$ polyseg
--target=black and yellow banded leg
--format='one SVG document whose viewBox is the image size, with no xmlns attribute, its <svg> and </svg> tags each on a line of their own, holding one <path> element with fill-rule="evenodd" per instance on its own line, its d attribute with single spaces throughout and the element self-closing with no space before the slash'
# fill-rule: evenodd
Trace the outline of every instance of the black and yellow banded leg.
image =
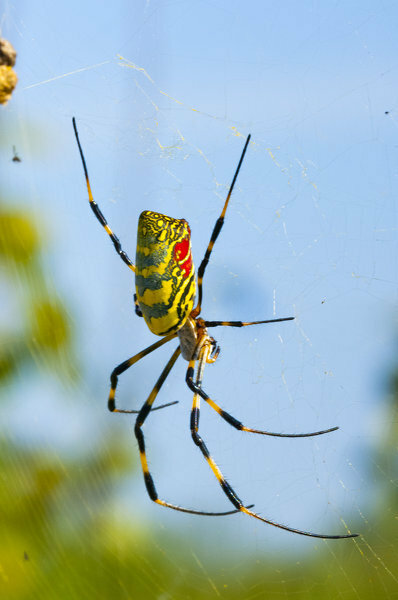
<svg viewBox="0 0 398 600">
<path fill-rule="evenodd" d="M 261 430 L 259 430 L 247 427 L 234 417 L 220 407 L 206 394 L 201 385 L 193 381 L 195 361 L 195 358 L 190 360 L 186 375 L 186 382 L 188 386 L 195 394 L 199 394 L 223 419 L 237 430 L 276 437 L 300 438 L 305 437 L 311 437 L 328 433 L 337 430 L 339 427 L 334 427 L 324 430 L 307 433 L 291 434 L 277 433 Z"/>
<path fill-rule="evenodd" d="M 190 426 L 192 439 L 199 448 L 219 482 L 224 492 L 235 507 L 240 512 L 243 504 L 236 494 L 226 481 L 218 467 L 212 458 L 203 440 L 199 434 L 200 402 L 200 397 L 198 393 L 194 393 L 193 403 L 191 413 Z M 199 354 L 198 369 L 196 379 L 196 386 L 201 386 L 204 368 L 210 353 L 209 347 L 202 347 Z M 253 505 L 247 507 L 249 510 Z"/>
<path fill-rule="evenodd" d="M 182 349 L 178 346 L 160 376 L 149 396 L 139 412 L 136 421 L 134 430 L 138 443 L 142 468 L 146 487 L 149 497 L 156 503 L 169 508 L 182 512 L 193 514 L 208 516 L 222 516 L 236 513 L 239 510 L 235 510 L 224 512 L 207 512 L 188 509 L 169 503 L 159 499 L 152 476 L 149 471 L 145 448 L 145 441 L 142 427 L 147 417 L 151 411 L 154 402 L 158 393 L 180 354 Z"/>
<path fill-rule="evenodd" d="M 135 410 L 125 410 L 116 408 L 115 399 L 115 394 L 119 376 L 134 364 L 161 346 L 175 338 L 178 334 L 174 333 L 167 336 L 123 362 L 113 370 L 110 377 L 111 385 L 108 401 L 108 408 L 111 412 L 115 412 L 131 414 L 136 414 L 141 411 Z M 179 401 L 174 401 L 157 407 L 152 410 L 158 410 L 162 408 L 176 404 Z"/>
<path fill-rule="evenodd" d="M 98 205 L 94 200 L 92 193 L 85 159 L 82 148 L 81 146 L 77 129 L 75 117 L 72 120 L 75 135 L 79 150 L 83 166 L 87 188 L 90 205 L 96 217 L 111 239 L 116 251 L 128 267 L 135 273 L 135 267 L 125 251 L 122 249 L 121 244 L 117 236 L 113 232 L 109 226 Z"/>
<path fill-rule="evenodd" d="M 203 276 L 216 240 L 222 228 L 229 201 L 245 155 L 251 137 L 250 133 L 246 140 L 243 150 L 230 187 L 220 216 L 217 220 L 215 225 L 207 248 L 203 259 L 198 270 L 198 302 L 191 315 L 195 317 L 199 315 L 201 311 L 203 292 Z"/>
<path fill-rule="evenodd" d="M 267 320 L 257 321 L 252 322 L 232 321 L 204 321 L 204 325 L 207 327 L 227 326 L 232 327 L 244 327 L 252 325 L 280 322 L 294 320 L 296 317 L 289 317 L 285 318 L 279 318 Z"/>
<path fill-rule="evenodd" d="M 265 523 L 284 530 L 305 536 L 326 539 L 338 539 L 355 537 L 359 534 L 333 535 L 312 533 L 287 526 L 262 517 L 251 510 L 252 506 L 244 506 L 242 502 L 232 487 L 226 480 L 218 466 L 212 457 L 207 447 L 199 434 L 199 418 L 200 414 L 199 397 L 199 393 L 195 392 L 193 401 L 193 405 L 191 415 L 191 433 L 194 443 L 198 446 L 218 481 L 223 491 L 232 504 L 241 512 L 253 517 Z M 201 388 L 204 367 L 207 359 L 208 349 L 204 346 L 200 352 L 198 370 L 195 385 L 199 391 Z"/>
</svg>

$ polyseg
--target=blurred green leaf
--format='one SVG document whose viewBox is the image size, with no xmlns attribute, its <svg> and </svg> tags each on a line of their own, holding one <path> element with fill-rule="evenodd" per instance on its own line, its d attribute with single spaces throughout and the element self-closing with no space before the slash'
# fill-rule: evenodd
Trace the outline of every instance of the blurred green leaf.
<svg viewBox="0 0 398 600">
<path fill-rule="evenodd" d="M 53 300 L 47 299 L 34 303 L 32 307 L 32 316 L 31 320 L 32 326 L 32 342 L 43 352 L 54 350 L 58 350 L 70 341 L 70 333 L 67 321 L 67 317 L 65 312 L 60 304 Z"/>
<path fill-rule="evenodd" d="M 17 211 L 2 209 L 0 212 L 0 256 L 6 261 L 25 264 L 35 256 L 39 248 L 39 242 L 37 233 L 32 221 L 28 216 Z"/>
</svg>

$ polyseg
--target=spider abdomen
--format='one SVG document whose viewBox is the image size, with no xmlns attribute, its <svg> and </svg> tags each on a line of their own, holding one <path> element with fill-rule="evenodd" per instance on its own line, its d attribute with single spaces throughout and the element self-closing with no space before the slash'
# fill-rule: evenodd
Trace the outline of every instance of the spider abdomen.
<svg viewBox="0 0 398 600">
<path fill-rule="evenodd" d="M 150 330 L 156 335 L 163 336 L 176 331 L 181 328 L 192 310 L 195 296 L 195 274 L 191 251 L 190 229 L 188 223 L 183 219 L 176 219 L 151 211 L 144 211 L 140 216 L 138 224 L 136 262 L 136 273 L 135 277 L 137 300 L 145 320 Z"/>
</svg>

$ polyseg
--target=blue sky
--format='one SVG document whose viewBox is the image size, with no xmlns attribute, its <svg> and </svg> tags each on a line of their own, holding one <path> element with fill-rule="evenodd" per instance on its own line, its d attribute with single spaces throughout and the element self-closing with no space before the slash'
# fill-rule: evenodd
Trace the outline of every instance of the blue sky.
<svg viewBox="0 0 398 600">
<path fill-rule="evenodd" d="M 79 391 L 80 409 L 56 382 L 21 381 L 14 391 L 14 401 L 36 413 L 37 423 L 27 429 L 10 414 L 9 422 L 35 443 L 65 452 L 84 436 L 86 445 L 99 443 L 95 435 L 77 414 L 94 415 L 101 427 L 125 427 L 132 452 L 136 451 L 130 424 L 104 412 L 109 373 L 115 365 L 154 341 L 132 309 L 133 280 L 89 210 L 81 167 L 71 125 L 72 116 L 76 117 L 96 200 L 131 256 L 135 254 L 136 220 L 143 209 L 155 210 L 190 221 L 196 265 L 202 256 L 247 135 L 252 138 L 223 229 L 206 275 L 203 313 L 206 318 L 254 319 L 296 315 L 296 321 L 255 329 L 214 331 L 223 348 L 219 362 L 206 368 L 205 387 L 215 400 L 247 425 L 283 431 L 308 431 L 340 424 L 341 431 L 316 441 L 245 439 L 203 409 L 204 438 L 241 496 L 266 516 L 297 527 L 326 532 L 343 531 L 343 521 L 362 524 L 373 502 L 367 462 L 386 428 L 382 379 L 392 361 L 396 334 L 397 256 L 397 6 L 392 2 L 246 2 L 70 2 L 66 4 L 40 1 L 31 4 L 6 2 L 1 16 L 2 34 L 16 46 L 19 84 L 12 100 L 0 116 L 8 146 L 2 146 L 4 181 L 14 197 L 40 220 L 45 230 L 47 278 L 66 300 L 76 330 L 85 383 Z M 165 495 L 172 501 L 222 510 L 226 503 L 191 440 L 188 428 L 191 399 L 183 381 L 185 364 L 181 361 L 162 393 L 161 401 L 178 398 L 181 405 L 153 416 L 151 459 Z M 216 529 L 252 548 L 249 531 L 262 551 L 271 539 L 277 549 L 304 542 L 240 518 L 239 522 L 217 521 Z M 120 402 L 129 403 L 129 381 L 137 396 L 135 407 L 144 399 L 171 351 L 167 348 L 137 366 L 121 388 Z M 119 500 L 127 512 L 130 496 L 154 525 L 181 526 L 181 515 L 166 515 L 150 504 L 138 477 Z M 33 408 L 22 392 L 28 388 L 42 401 Z M 23 161 L 19 166 L 7 161 L 14 144 Z M 183 526 L 195 531 L 209 525 L 184 519 Z M 171 464 L 175 479 L 165 476 Z M 186 490 L 181 483 L 192 477 Z"/>
</svg>

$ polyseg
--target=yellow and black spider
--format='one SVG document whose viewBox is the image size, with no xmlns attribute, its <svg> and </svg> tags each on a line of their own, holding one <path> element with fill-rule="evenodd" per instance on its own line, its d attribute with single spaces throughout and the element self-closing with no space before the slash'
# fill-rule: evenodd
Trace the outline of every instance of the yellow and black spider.
<svg viewBox="0 0 398 600">
<path fill-rule="evenodd" d="M 307 437 L 320 435 L 337 430 L 338 426 L 312 433 L 286 434 L 257 430 L 247 427 L 215 403 L 202 388 L 204 366 L 216 360 L 220 350 L 215 340 L 208 333 L 207 328 L 221 326 L 242 327 L 259 324 L 291 320 L 295 317 L 273 319 L 250 322 L 234 321 L 207 321 L 199 317 L 201 310 L 203 294 L 203 277 L 215 242 L 221 230 L 230 198 L 249 143 L 250 134 L 247 138 L 221 213 L 215 224 L 206 252 L 198 270 L 198 300 L 194 308 L 196 287 L 195 273 L 191 252 L 190 227 L 185 219 L 176 219 L 151 211 L 144 211 L 139 217 L 137 239 L 136 262 L 135 266 L 122 248 L 119 240 L 110 228 L 92 195 L 86 164 L 79 138 L 74 117 L 73 126 L 84 170 L 90 205 L 96 217 L 110 237 L 118 254 L 129 268 L 135 273 L 135 304 L 137 314 L 143 317 L 150 330 L 162 339 L 115 367 L 110 377 L 111 383 L 108 405 L 110 411 L 130 414 L 138 413 L 134 430 L 138 443 L 142 468 L 146 487 L 149 497 L 158 504 L 179 511 L 198 515 L 217 516 L 242 512 L 268 524 L 294 533 L 317 538 L 337 539 L 356 537 L 358 534 L 332 535 L 311 533 L 287 526 L 262 517 L 251 510 L 252 505 L 246 507 L 226 480 L 210 454 L 199 432 L 200 397 L 206 401 L 223 419 L 237 430 L 278 437 Z M 158 393 L 180 354 L 189 363 L 186 374 L 186 383 L 194 394 L 191 415 L 191 433 L 194 443 L 198 446 L 227 497 L 236 510 L 215 513 L 188 509 L 159 499 L 147 462 L 142 426 L 151 411 L 171 405 L 175 402 L 152 408 Z M 179 344 L 161 374 L 140 411 L 116 409 L 115 394 L 119 375 L 147 355 L 178 336 Z"/>
</svg>

